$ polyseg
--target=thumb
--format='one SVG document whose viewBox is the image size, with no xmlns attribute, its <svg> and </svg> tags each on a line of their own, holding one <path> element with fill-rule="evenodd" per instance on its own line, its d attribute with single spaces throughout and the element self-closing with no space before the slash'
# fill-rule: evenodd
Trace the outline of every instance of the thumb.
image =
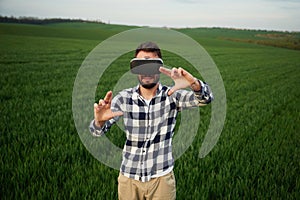
<svg viewBox="0 0 300 200">
<path fill-rule="evenodd" d="M 123 114 L 123 112 L 121 111 L 117 111 L 112 113 L 113 115 L 113 117 L 122 116 Z"/>
<path fill-rule="evenodd" d="M 169 88 L 168 94 L 167 92 L 168 96 L 171 96 L 176 90 L 173 86 L 170 90 Z"/>
</svg>

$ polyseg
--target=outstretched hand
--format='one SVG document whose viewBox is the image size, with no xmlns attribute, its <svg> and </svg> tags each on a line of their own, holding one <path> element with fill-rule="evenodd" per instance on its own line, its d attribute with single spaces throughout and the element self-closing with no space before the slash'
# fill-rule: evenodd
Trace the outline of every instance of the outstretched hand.
<svg viewBox="0 0 300 200">
<path fill-rule="evenodd" d="M 94 105 L 94 115 L 95 125 L 101 127 L 106 121 L 111 119 L 117 116 L 119 116 L 123 115 L 123 112 L 120 111 L 116 112 L 112 112 L 111 107 L 112 95 L 112 91 L 109 91 L 104 98 L 105 99 L 100 99 L 98 105 L 96 102 Z"/>
<path fill-rule="evenodd" d="M 174 81 L 175 85 L 169 90 L 168 95 L 172 95 L 177 90 L 186 88 L 196 83 L 198 83 L 194 77 L 188 72 L 182 68 L 176 68 L 168 69 L 164 67 L 160 67 L 159 71 L 164 74 L 170 77 Z"/>
</svg>

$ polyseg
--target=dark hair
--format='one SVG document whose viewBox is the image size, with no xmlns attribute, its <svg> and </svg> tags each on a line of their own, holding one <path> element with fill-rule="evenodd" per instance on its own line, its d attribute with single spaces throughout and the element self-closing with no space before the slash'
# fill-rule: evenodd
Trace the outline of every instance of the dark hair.
<svg viewBox="0 0 300 200">
<path fill-rule="evenodd" d="M 160 49 L 156 43 L 152 42 L 147 42 L 140 44 L 137 48 L 135 52 L 135 58 L 140 51 L 152 52 L 156 54 L 159 58 L 162 58 L 162 55 Z"/>
</svg>

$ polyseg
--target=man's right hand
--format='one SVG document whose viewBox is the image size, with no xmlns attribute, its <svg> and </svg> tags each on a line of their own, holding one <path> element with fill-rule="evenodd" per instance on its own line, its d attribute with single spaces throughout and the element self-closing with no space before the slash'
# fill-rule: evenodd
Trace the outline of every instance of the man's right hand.
<svg viewBox="0 0 300 200">
<path fill-rule="evenodd" d="M 106 121 L 107 121 L 117 116 L 119 116 L 123 115 L 123 112 L 119 111 L 115 112 L 112 112 L 111 107 L 112 95 L 112 91 L 108 91 L 104 99 L 100 99 L 98 105 L 96 102 L 94 105 L 94 115 L 95 125 L 99 127 L 102 127 Z"/>
</svg>

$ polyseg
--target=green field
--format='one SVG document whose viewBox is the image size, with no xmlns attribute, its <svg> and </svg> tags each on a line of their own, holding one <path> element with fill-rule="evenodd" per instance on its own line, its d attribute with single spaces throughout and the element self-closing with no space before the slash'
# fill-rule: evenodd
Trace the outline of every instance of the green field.
<svg viewBox="0 0 300 200">
<path fill-rule="evenodd" d="M 199 131 L 192 145 L 176 162 L 175 167 L 177 190 L 177 199 L 300 199 L 300 193 L 300 77 L 300 33 L 296 33 L 210 28 L 200 28 L 198 29 L 177 29 L 193 38 L 205 48 L 217 64 L 225 85 L 227 101 L 226 121 L 220 138 L 214 149 L 203 160 L 198 157 L 202 141 L 210 119 L 210 105 L 200 109 L 201 121 Z M 45 25 L 0 24 L 0 103 L 1 184 L 0 195 L 1 199 L 117 199 L 117 181 L 118 171 L 107 167 L 92 156 L 81 142 L 74 124 L 72 112 L 72 91 L 77 72 L 88 53 L 103 40 L 117 33 L 135 27 L 101 24 L 79 23 L 61 23 Z M 115 84 L 120 74 L 114 72 L 114 66 L 131 56 L 124 55 L 110 67 L 106 74 L 116 73 L 101 81 L 97 95 L 99 98 Z M 108 135 L 112 142 L 122 147 L 124 136 L 118 130 L 116 135 L 113 129 Z M 180 66 L 187 64 L 167 51 L 162 53 L 171 64 Z"/>
</svg>

